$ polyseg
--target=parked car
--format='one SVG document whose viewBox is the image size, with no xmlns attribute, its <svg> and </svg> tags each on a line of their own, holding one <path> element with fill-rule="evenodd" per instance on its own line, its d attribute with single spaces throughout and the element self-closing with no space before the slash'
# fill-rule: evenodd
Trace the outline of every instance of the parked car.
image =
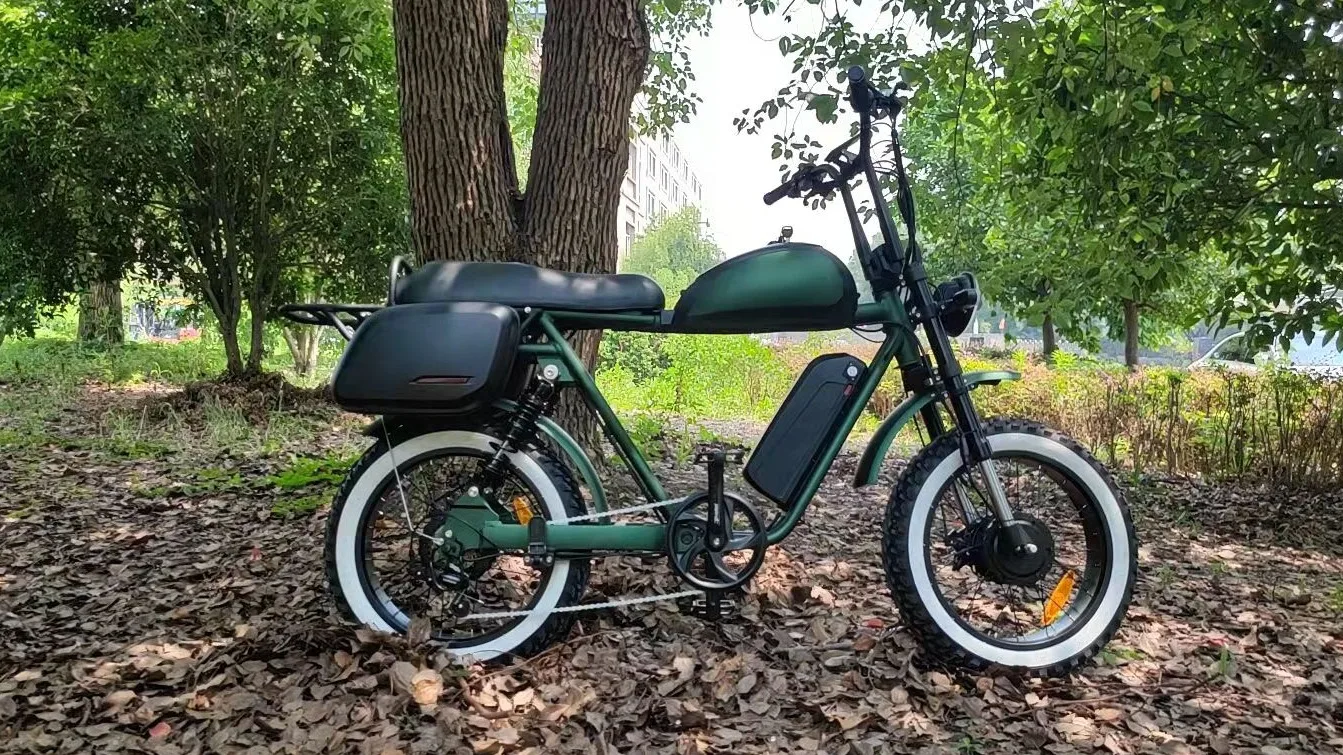
<svg viewBox="0 0 1343 755">
<path fill-rule="evenodd" d="M 1269 366 L 1277 366 L 1295 372 L 1320 377 L 1343 378 L 1343 354 L 1338 343 L 1324 343 L 1322 338 L 1317 338 L 1315 343 L 1309 343 L 1300 335 L 1292 339 L 1286 352 L 1276 343 L 1265 349 L 1255 349 L 1242 333 L 1235 333 L 1221 340 L 1213 348 L 1190 364 L 1190 369 L 1225 369 L 1233 371 L 1254 372 Z"/>
</svg>

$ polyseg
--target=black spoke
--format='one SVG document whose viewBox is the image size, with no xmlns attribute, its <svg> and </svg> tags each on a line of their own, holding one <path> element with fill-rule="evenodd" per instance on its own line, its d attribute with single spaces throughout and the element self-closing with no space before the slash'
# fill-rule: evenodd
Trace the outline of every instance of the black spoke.
<svg viewBox="0 0 1343 755">
<path fill-rule="evenodd" d="M 1036 531 L 1047 533 L 1046 547 L 1052 548 L 1047 560 L 1015 561 L 1012 549 L 995 547 L 998 523 L 992 516 L 983 480 L 972 470 L 963 468 L 937 497 L 937 512 L 927 518 L 927 554 L 935 587 L 947 607 L 967 629 L 995 642 L 1013 644 L 1052 641 L 1066 632 L 1080 614 L 1095 603 L 1106 546 L 1097 505 L 1059 470 L 1044 466 L 1051 462 L 1025 455 L 1000 454 L 993 459 L 1014 513 Z M 951 532 L 947 505 L 960 512 L 956 481 L 976 507 L 979 520 Z M 1050 597 L 1070 572 L 1076 581 L 1069 594 L 1062 597 L 1063 611 L 1050 607 Z M 1085 563 L 1079 571 L 1068 564 Z M 1054 620 L 1046 622 L 1046 610 Z M 955 563 L 967 564 L 958 571 Z"/>
</svg>

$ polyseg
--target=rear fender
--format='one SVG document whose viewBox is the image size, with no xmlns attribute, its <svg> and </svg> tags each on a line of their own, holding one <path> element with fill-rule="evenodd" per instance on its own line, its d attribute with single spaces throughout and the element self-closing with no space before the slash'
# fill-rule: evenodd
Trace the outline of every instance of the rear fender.
<svg viewBox="0 0 1343 755">
<path fill-rule="evenodd" d="M 588 488 L 594 513 L 606 512 L 608 508 L 604 487 L 596 469 L 579 444 L 565 429 L 548 417 L 542 416 L 537 419 L 537 429 L 563 453 L 573 469 L 577 471 L 584 485 Z M 404 428 L 423 430 L 456 429 L 479 429 L 482 423 L 480 415 L 464 416 L 405 415 L 380 417 L 365 427 L 361 433 L 372 438 L 383 438 L 389 431 Z M 516 408 L 516 403 L 510 400 L 498 400 L 494 405 L 501 415 L 511 414 Z"/>
<path fill-rule="evenodd" d="M 854 487 L 862 487 L 876 483 L 885 458 L 893 441 L 903 427 L 918 415 L 919 411 L 937 398 L 938 394 L 929 392 L 912 395 L 902 402 L 882 423 L 873 435 L 860 460 L 854 477 Z M 1015 380 L 1021 378 L 1020 373 L 1004 370 L 965 373 L 964 381 L 971 390 L 981 385 L 995 385 L 1005 380 Z"/>
</svg>

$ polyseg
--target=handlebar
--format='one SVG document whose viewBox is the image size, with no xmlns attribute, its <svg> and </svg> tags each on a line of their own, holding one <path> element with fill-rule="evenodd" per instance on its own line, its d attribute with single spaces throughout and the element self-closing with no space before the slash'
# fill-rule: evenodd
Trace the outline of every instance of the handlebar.
<svg viewBox="0 0 1343 755">
<path fill-rule="evenodd" d="M 779 186 L 764 195 L 763 200 L 766 205 L 771 205 L 783 198 L 789 195 L 793 187 L 793 178 L 791 177 Z"/>
<path fill-rule="evenodd" d="M 891 94 L 884 94 L 870 83 L 861 66 L 851 66 L 847 73 L 850 103 L 860 117 L 859 133 L 829 152 L 825 159 L 827 165 L 804 165 L 777 187 L 763 195 L 764 204 L 771 205 L 783 198 L 828 193 L 833 190 L 842 182 L 847 182 L 864 169 L 869 159 L 871 140 L 871 120 L 873 115 L 885 112 L 894 117 L 903 107 L 904 99 Z M 847 150 L 859 141 L 859 153 L 851 157 Z"/>
</svg>

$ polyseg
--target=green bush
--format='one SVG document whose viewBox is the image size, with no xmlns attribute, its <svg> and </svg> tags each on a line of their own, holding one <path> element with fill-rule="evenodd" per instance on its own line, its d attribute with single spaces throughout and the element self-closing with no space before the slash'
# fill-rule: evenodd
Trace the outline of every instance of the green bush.
<svg viewBox="0 0 1343 755">
<path fill-rule="evenodd" d="M 61 315 L 43 323 L 33 338 L 9 338 L 0 343 L 0 382 L 70 384 L 92 380 L 113 384 L 136 384 L 150 382 L 181 384 L 221 377 L 226 367 L 222 340 L 211 324 L 202 328 L 198 339 L 179 342 L 127 342 L 121 346 L 92 347 L 79 344 L 74 338 L 74 318 Z M 343 350 L 344 341 L 337 338 L 324 339 L 319 353 L 318 368 L 312 380 L 301 379 L 292 374 L 293 362 L 278 325 L 268 325 L 263 369 L 272 372 L 286 372 L 289 379 L 298 384 L 323 382 L 330 373 Z"/>
<path fill-rule="evenodd" d="M 975 392 L 977 402 L 984 414 L 1026 416 L 1056 426 L 1088 445 L 1105 461 L 1139 470 L 1157 470 L 1175 474 L 1197 474 L 1301 487 L 1333 488 L 1343 479 L 1343 383 L 1322 381 L 1291 372 L 1272 370 L 1252 375 L 1151 367 L 1134 373 L 1116 369 L 1049 370 L 1036 366 L 1027 369 L 1022 380 Z"/>
<path fill-rule="evenodd" d="M 1052 369 L 1028 359 L 1023 351 L 1013 351 L 992 362 L 979 355 L 961 355 L 966 371 L 1009 368 L 1021 372 L 1023 379 L 977 389 L 973 397 L 984 416 L 1022 416 L 1049 424 L 1077 438 L 1107 463 L 1140 471 L 1202 475 L 1300 487 L 1331 488 L 1343 483 L 1343 383 L 1321 381 L 1286 371 L 1238 374 L 1153 367 L 1135 372 L 1076 356 L 1056 357 Z M 672 415 L 690 421 L 709 419 L 770 419 L 803 366 L 820 353 L 845 350 L 870 361 L 872 349 L 862 344 L 839 347 L 819 341 L 775 349 L 747 336 L 670 336 L 659 339 L 642 333 L 643 338 L 608 342 L 632 345 L 606 351 L 597 381 L 617 411 L 651 414 L 650 427 Z M 876 418 L 886 417 L 904 397 L 899 371 L 891 370 L 867 407 Z M 898 448 L 911 451 L 926 441 L 912 426 L 899 438 Z"/>
<path fill-rule="evenodd" d="M 133 343 L 107 348 L 89 348 L 70 340 L 47 337 L 29 339 L 10 339 L 0 346 L 0 382 L 67 384 L 91 380 L 115 384 L 130 384 L 154 381 L 172 383 L 183 383 L 218 377 L 225 369 L 222 349 L 204 340 L 178 343 Z"/>
<path fill-rule="evenodd" d="M 793 378 L 793 371 L 772 349 L 751 336 L 720 336 L 676 335 L 657 337 L 642 333 L 643 338 L 624 338 L 632 333 L 609 334 L 604 340 L 597 381 L 607 398 L 618 411 L 639 411 L 669 413 L 696 419 L 713 418 L 719 419 L 740 418 L 768 419 L 786 394 Z"/>
</svg>

